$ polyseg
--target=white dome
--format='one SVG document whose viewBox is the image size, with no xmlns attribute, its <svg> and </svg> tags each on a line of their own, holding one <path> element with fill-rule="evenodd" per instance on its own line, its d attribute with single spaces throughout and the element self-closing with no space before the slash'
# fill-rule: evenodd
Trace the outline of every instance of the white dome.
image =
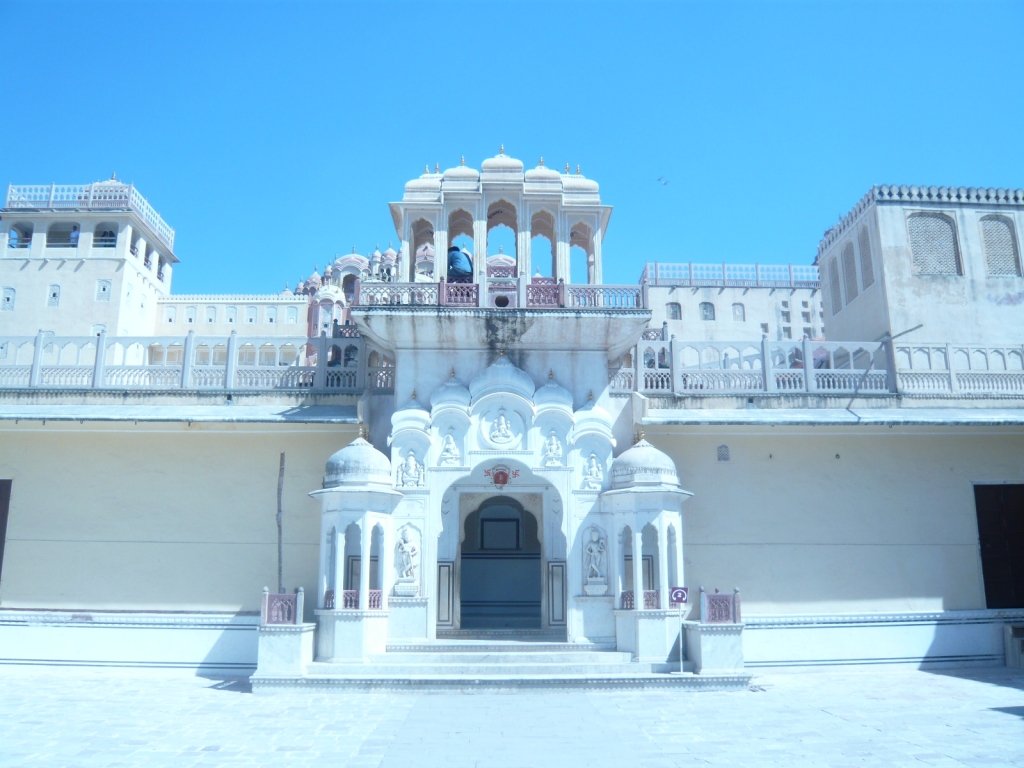
<svg viewBox="0 0 1024 768">
<path fill-rule="evenodd" d="M 471 401 L 470 391 L 460 382 L 455 378 L 454 371 L 448 380 L 431 394 L 430 403 L 432 409 L 448 406 L 454 406 L 465 408 L 469 406 Z"/>
<path fill-rule="evenodd" d="M 537 167 L 525 172 L 525 180 L 532 182 L 561 182 L 561 174 L 557 171 L 551 168 L 539 164 Z"/>
<path fill-rule="evenodd" d="M 599 186 L 597 182 L 589 179 L 581 175 L 562 175 L 562 181 L 563 191 L 570 193 L 576 193 L 597 194 L 599 191 Z"/>
<path fill-rule="evenodd" d="M 458 166 L 445 170 L 443 176 L 444 180 L 449 181 L 470 181 L 475 182 L 479 180 L 479 172 L 476 170 L 465 165 L 463 160 L 463 164 Z"/>
<path fill-rule="evenodd" d="M 391 486 L 391 464 L 388 458 L 364 439 L 360 437 L 331 456 L 326 465 L 326 472 L 323 482 L 324 489 L 345 485 L 368 485 Z"/>
<path fill-rule="evenodd" d="M 641 440 L 614 460 L 611 469 L 611 482 L 613 490 L 641 486 L 669 485 L 676 488 L 680 485 L 675 465 L 670 457 L 653 446 L 645 440 Z"/>
<path fill-rule="evenodd" d="M 481 169 L 483 173 L 501 173 L 506 174 L 511 173 L 522 174 L 524 169 L 524 165 L 522 161 L 505 155 L 503 150 L 496 157 L 486 159 L 482 162 Z"/>
<path fill-rule="evenodd" d="M 531 377 L 513 364 L 503 355 L 492 364 L 475 376 L 468 387 L 473 399 L 477 400 L 485 395 L 495 391 L 516 393 L 528 399 L 532 398 L 536 388 Z"/>
<path fill-rule="evenodd" d="M 569 391 L 559 385 L 554 381 L 553 377 L 549 377 L 548 383 L 536 390 L 534 397 L 534 402 L 538 409 L 553 407 L 563 406 L 571 410 L 573 403 L 573 396 Z"/>
</svg>

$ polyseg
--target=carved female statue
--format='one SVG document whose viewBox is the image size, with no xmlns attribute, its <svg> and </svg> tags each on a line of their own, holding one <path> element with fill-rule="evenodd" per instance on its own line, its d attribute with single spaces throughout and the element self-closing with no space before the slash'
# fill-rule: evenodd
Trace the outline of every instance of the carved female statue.
<svg viewBox="0 0 1024 768">
<path fill-rule="evenodd" d="M 455 465 L 459 464 L 460 458 L 460 453 L 456 443 L 452 434 L 450 432 L 444 436 L 440 458 L 440 465 Z"/>
<path fill-rule="evenodd" d="M 585 574 L 585 581 L 605 579 L 605 567 L 606 543 L 597 527 L 591 527 L 589 539 L 583 547 Z"/>
<path fill-rule="evenodd" d="M 399 579 L 415 579 L 416 558 L 418 554 L 418 549 L 415 544 L 411 539 L 409 529 L 406 528 L 402 530 L 401 536 L 396 546 L 396 561 L 395 565 Z"/>
<path fill-rule="evenodd" d="M 599 462 L 595 453 L 591 453 L 583 470 L 583 490 L 600 490 L 603 482 L 603 470 Z"/>
<path fill-rule="evenodd" d="M 556 435 L 555 430 L 551 430 L 549 438 L 545 442 L 545 452 L 543 458 L 543 466 L 556 466 L 561 464 L 562 451 L 562 447 Z"/>
</svg>

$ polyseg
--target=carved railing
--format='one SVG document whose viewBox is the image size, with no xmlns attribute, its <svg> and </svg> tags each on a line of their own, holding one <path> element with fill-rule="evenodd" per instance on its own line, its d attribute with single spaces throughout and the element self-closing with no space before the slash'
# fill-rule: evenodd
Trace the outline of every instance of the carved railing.
<svg viewBox="0 0 1024 768">
<path fill-rule="evenodd" d="M 639 309 L 643 307 L 643 296 L 640 287 L 626 286 L 582 285 L 565 285 L 565 307 L 571 308 L 624 309 Z"/>
<path fill-rule="evenodd" d="M 734 590 L 734 594 L 720 594 L 717 588 L 713 594 L 707 593 L 702 586 L 700 592 L 701 614 L 700 622 L 709 624 L 722 623 L 733 624 L 741 622 L 740 602 L 739 589 Z"/>
<path fill-rule="evenodd" d="M 440 295 L 442 304 L 447 306 L 458 307 L 475 307 L 479 306 L 479 297 L 480 285 L 472 283 L 447 283 L 440 283 L 441 290 Z"/>
<path fill-rule="evenodd" d="M 696 263 L 691 262 L 677 263 L 647 262 L 640 276 L 640 282 L 653 285 L 704 287 L 723 287 L 816 288 L 820 286 L 818 267 L 806 265 L 766 265 L 756 264 Z"/>
<path fill-rule="evenodd" d="M 394 387 L 394 378 L 395 370 L 394 366 L 372 366 L 367 368 L 367 386 L 370 390 L 382 392 L 392 391 Z"/>
<path fill-rule="evenodd" d="M 559 308 L 562 304 L 562 286 L 555 284 L 531 283 L 526 286 L 526 302 L 528 308 L 544 309 Z"/>
<path fill-rule="evenodd" d="M 360 608 L 359 601 L 359 590 L 342 590 L 342 610 L 356 610 Z M 383 603 L 382 590 L 376 590 L 370 589 L 368 596 L 368 610 L 377 610 L 382 609 Z M 331 598 L 331 605 L 334 606 L 334 590 L 327 590 Z M 327 599 L 325 594 L 325 609 Z"/>
<path fill-rule="evenodd" d="M 359 590 L 342 590 L 342 609 L 359 609 Z"/>
<path fill-rule="evenodd" d="M 270 593 L 269 588 L 264 587 L 261 605 L 261 625 L 297 625 L 303 623 L 304 599 L 303 587 L 297 588 L 294 594 L 280 593 Z"/>
<path fill-rule="evenodd" d="M 0 388 L 96 389 L 168 391 L 179 390 L 291 391 L 360 392 L 365 368 L 364 342 L 358 334 L 335 338 L 277 337 L 219 337 L 195 336 L 114 337 L 103 334 L 85 337 L 59 337 L 42 332 L 34 337 L 0 337 Z M 393 367 L 388 374 L 393 383 Z"/>
<path fill-rule="evenodd" d="M 1018 396 L 1024 395 L 1024 346 L 997 346 L 919 343 L 901 343 L 894 346 L 894 354 L 897 365 L 897 383 L 900 391 L 912 394 L 936 394 L 940 395 L 977 394 Z"/>
<path fill-rule="evenodd" d="M 660 592 L 656 590 L 643 590 L 643 608 L 646 610 L 655 610 L 660 609 Z M 635 609 L 635 596 L 633 590 L 626 590 L 621 592 L 621 608 L 625 610 L 631 610 Z"/>
<path fill-rule="evenodd" d="M 389 283 L 361 282 L 358 291 L 358 304 L 364 306 L 408 306 L 437 305 L 439 298 L 438 283 Z"/>
</svg>

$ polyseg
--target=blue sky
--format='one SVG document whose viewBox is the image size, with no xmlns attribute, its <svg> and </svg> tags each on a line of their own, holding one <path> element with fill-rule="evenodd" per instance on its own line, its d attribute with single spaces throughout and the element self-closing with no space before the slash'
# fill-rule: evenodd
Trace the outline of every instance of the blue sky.
<svg viewBox="0 0 1024 768">
<path fill-rule="evenodd" d="M 177 232 L 174 292 L 274 292 L 354 245 L 361 254 L 395 238 L 387 206 L 425 165 L 477 164 L 501 145 L 532 168 L 540 157 L 559 170 L 568 162 L 601 183 L 602 200 L 615 208 L 604 246 L 606 282 L 635 283 L 644 260 L 810 263 L 821 235 L 875 183 L 1024 187 L 1024 80 L 1020 77 L 1024 2 L 694 3 L 459 3 L 55 2 L 3 0 L 0 4 L 0 70 L 5 96 L 0 123 L 0 182 L 81 183 L 117 175 L 136 184 Z"/>
</svg>

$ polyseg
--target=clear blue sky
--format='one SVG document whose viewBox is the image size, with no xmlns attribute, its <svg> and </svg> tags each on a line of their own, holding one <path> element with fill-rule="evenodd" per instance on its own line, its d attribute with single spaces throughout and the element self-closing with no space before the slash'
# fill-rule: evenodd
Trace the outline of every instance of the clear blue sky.
<svg viewBox="0 0 1024 768">
<path fill-rule="evenodd" d="M 1024 187 L 1024 80 L 1021 76 L 1024 2 L 698 3 L 477 3 L 28 2 L 1 0 L 0 74 L 6 94 L 0 116 L 0 182 L 81 183 L 108 177 L 112 171 L 137 185 L 177 232 L 174 292 L 276 292 L 353 245 L 362 253 L 395 238 L 387 206 L 425 165 L 475 164 L 504 147 L 532 167 L 540 156 L 560 170 L 567 161 L 601 183 L 602 199 L 615 207 L 604 246 L 606 282 L 635 283 L 645 259 L 809 264 L 821 234 L 875 183 Z"/>
</svg>

